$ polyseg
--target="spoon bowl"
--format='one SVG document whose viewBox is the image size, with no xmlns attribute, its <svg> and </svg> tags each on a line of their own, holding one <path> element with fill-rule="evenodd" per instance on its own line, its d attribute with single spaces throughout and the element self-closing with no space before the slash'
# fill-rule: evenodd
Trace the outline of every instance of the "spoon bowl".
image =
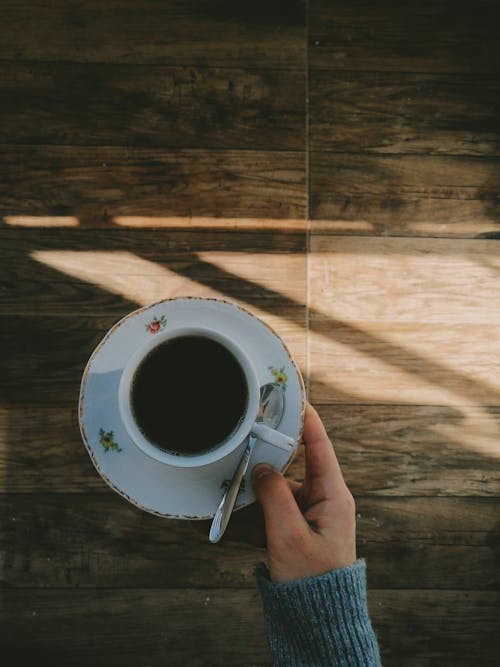
<svg viewBox="0 0 500 667">
<path fill-rule="evenodd" d="M 281 421 L 284 410 L 284 396 L 283 391 L 271 383 L 262 386 L 260 392 L 260 401 L 259 410 L 256 421 L 261 423 L 261 421 L 271 428 L 276 429 Z"/>
</svg>

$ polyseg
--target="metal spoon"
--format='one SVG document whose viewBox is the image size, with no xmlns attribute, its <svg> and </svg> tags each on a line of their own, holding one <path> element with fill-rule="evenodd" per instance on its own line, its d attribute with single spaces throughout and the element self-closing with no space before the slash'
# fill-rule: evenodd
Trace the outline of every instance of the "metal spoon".
<svg viewBox="0 0 500 667">
<path fill-rule="evenodd" d="M 239 492 L 241 482 L 247 470 L 249 462 L 257 437 L 250 433 L 247 445 L 230 483 L 223 496 L 214 516 L 209 535 L 210 542 L 215 543 L 221 539 L 226 529 Z M 271 383 L 262 386 L 260 390 L 260 403 L 256 422 L 264 422 L 271 428 L 275 429 L 280 424 L 284 409 L 284 399 L 282 390 Z"/>
</svg>

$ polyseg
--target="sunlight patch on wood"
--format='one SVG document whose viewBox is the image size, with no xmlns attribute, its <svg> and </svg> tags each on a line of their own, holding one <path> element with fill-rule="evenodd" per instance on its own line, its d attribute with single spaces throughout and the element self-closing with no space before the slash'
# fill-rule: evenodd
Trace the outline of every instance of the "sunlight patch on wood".
<svg viewBox="0 0 500 667">
<path fill-rule="evenodd" d="M 448 213 L 440 217 L 446 217 L 449 221 L 441 221 L 434 218 L 423 222 L 405 220 L 404 225 L 390 229 L 385 217 L 378 212 L 378 216 L 382 219 L 379 223 L 366 220 L 356 219 L 326 218 L 310 220 L 311 230 L 316 234 L 365 234 L 381 233 L 388 238 L 397 238 L 417 236 L 437 238 L 441 237 L 446 238 L 474 237 L 478 235 L 478 223 L 483 221 L 483 226 L 479 231 L 488 231 L 499 232 L 497 220 L 481 215 L 474 208 L 474 212 L 470 214 L 470 220 L 457 220 L 455 215 Z M 474 207 L 475 202 L 468 201 L 467 204 L 469 208 Z M 426 201 L 419 202 L 419 207 L 425 207 Z M 430 215 L 436 215 L 435 211 L 430 211 Z M 430 206 L 435 207 L 434 199 Z M 376 211 L 373 217 L 378 217 Z"/>
<path fill-rule="evenodd" d="M 56 251 L 33 251 L 30 256 L 38 262 L 72 277 L 100 287 L 110 293 L 117 294 L 142 306 L 162 299 L 195 294 L 199 296 L 212 297 L 221 296 L 219 292 L 196 281 L 178 274 L 157 263 L 141 258 L 128 251 Z"/>
<path fill-rule="evenodd" d="M 311 308 L 318 312 L 318 317 L 338 317 L 345 321 L 358 322 L 374 321 L 455 324 L 468 322 L 489 324 L 500 323 L 500 291 L 498 285 L 500 274 L 500 259 L 493 254 L 498 252 L 494 241 L 473 241 L 461 248 L 454 244 L 441 252 L 437 242 L 433 251 L 431 243 L 412 240 L 410 244 L 377 239 L 363 244 L 359 239 L 339 239 L 337 243 L 333 237 L 314 237 L 311 241 L 311 251 L 309 259 L 311 287 Z"/>
<path fill-rule="evenodd" d="M 203 262 L 220 270 L 221 275 L 227 275 L 229 279 L 255 286 L 255 293 L 258 294 L 266 290 L 273 294 L 280 295 L 305 307 L 307 295 L 306 285 L 307 281 L 307 265 L 305 253 L 292 254 L 282 253 L 259 253 L 232 251 L 197 252 L 197 257 Z"/>
<path fill-rule="evenodd" d="M 231 218 L 200 216 L 117 216 L 113 218 L 115 224 L 123 227 L 140 228 L 201 228 L 216 231 L 247 230 L 245 231 L 261 230 L 298 232 L 305 231 L 308 222 L 304 219 L 291 219 L 287 218 L 281 219 L 259 218 Z"/>
<path fill-rule="evenodd" d="M 311 373 L 331 374 L 339 388 L 330 394 L 329 384 L 321 392 L 321 401 L 347 402 L 342 393 L 370 402 L 445 405 L 497 405 L 500 400 L 500 379 L 498 326 L 500 322 L 499 275 L 497 241 L 484 239 L 373 238 L 324 236 L 314 234 L 311 238 L 309 255 L 311 343 Z"/>
<path fill-rule="evenodd" d="M 500 415 L 490 411 L 487 407 L 476 407 L 462 406 L 462 420 L 458 423 L 436 423 L 432 428 L 451 442 L 456 442 L 482 455 L 500 459 Z M 498 477 L 499 473 L 498 468 L 496 471 L 492 470 L 492 476 Z"/>
<path fill-rule="evenodd" d="M 142 258 L 128 251 L 39 251 L 31 252 L 32 259 L 74 278 L 87 282 L 143 306 L 167 298 L 190 296 L 221 298 L 238 303 L 268 324 L 282 337 L 299 365 L 304 371 L 306 360 L 306 313 L 305 304 L 302 309 L 300 300 L 291 307 L 285 307 L 285 312 L 273 312 L 257 304 L 250 304 L 244 299 L 233 298 L 227 294 L 228 280 L 234 289 L 246 281 L 246 277 L 219 278 L 220 290 L 206 285 L 201 282 L 179 274 L 174 270 Z M 276 270 L 276 280 L 269 279 L 279 297 L 285 285 L 287 272 L 284 265 L 288 256 L 281 255 L 283 261 L 275 262 L 266 255 L 259 254 L 252 257 L 245 257 L 243 274 L 251 272 L 261 275 L 265 266 L 271 272 Z M 226 269 L 236 270 L 236 264 L 244 253 L 235 253 L 236 259 L 225 264 Z M 297 298 L 305 294 L 305 284 L 303 280 L 291 289 L 297 289 Z M 207 262 L 207 271 L 211 269 L 210 252 L 203 255 L 203 261 Z M 299 272 L 300 262 L 295 269 Z"/>
<path fill-rule="evenodd" d="M 399 368 L 388 358 L 384 359 L 369 349 L 356 349 L 357 341 L 353 338 L 351 343 L 349 338 L 342 340 L 333 325 L 330 331 L 327 327 L 322 331 L 309 331 L 310 358 L 311 388 L 311 401 L 321 403 L 383 403 L 417 404 L 427 402 L 421 399 L 424 394 L 426 398 L 432 393 L 436 393 L 432 382 L 416 378 L 412 371 Z M 448 401 L 455 402 L 450 396 Z"/>
<path fill-rule="evenodd" d="M 32 227 L 78 227 L 80 223 L 78 218 L 73 216 L 31 216 L 22 215 L 18 216 L 4 216 L 4 222 L 9 226 Z"/>
<path fill-rule="evenodd" d="M 366 402 L 425 405 L 498 405 L 500 398 L 500 376 L 498 363 L 492 363 L 500 354 L 496 326 L 455 325 L 448 328 L 437 325 L 415 325 L 411 323 L 358 323 L 354 326 L 338 321 L 314 321 L 309 335 L 311 364 L 311 373 L 315 380 L 312 384 L 312 399 L 324 403 Z"/>
</svg>

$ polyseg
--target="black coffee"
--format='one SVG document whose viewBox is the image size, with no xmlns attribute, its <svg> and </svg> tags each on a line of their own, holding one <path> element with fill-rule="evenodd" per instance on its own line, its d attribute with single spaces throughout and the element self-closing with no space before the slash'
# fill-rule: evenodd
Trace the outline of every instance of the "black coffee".
<svg viewBox="0 0 500 667">
<path fill-rule="evenodd" d="M 165 451 L 183 455 L 196 455 L 207 451 L 225 440 L 238 426 L 246 409 L 248 397 L 247 383 L 242 369 L 233 354 L 221 344 L 209 338 L 193 335 L 174 338 L 160 344 L 147 355 L 136 371 L 132 383 L 131 404 L 135 419 L 141 431 L 150 442 Z"/>
</svg>

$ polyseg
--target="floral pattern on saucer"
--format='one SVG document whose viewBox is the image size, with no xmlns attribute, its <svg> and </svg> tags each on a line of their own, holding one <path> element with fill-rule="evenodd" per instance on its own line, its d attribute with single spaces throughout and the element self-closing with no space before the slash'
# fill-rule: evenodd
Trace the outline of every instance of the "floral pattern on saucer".
<svg viewBox="0 0 500 667">
<path fill-rule="evenodd" d="M 100 428 L 99 433 L 99 441 L 102 446 L 106 452 L 110 451 L 114 451 L 121 452 L 122 450 L 119 445 L 114 439 L 114 432 L 112 431 L 105 432 L 103 428 Z"/>
<path fill-rule="evenodd" d="M 280 368 L 269 366 L 269 369 L 274 377 L 274 381 L 273 384 L 278 387 L 285 391 L 287 387 L 288 377 L 285 371 L 285 367 L 284 366 Z"/>
<path fill-rule="evenodd" d="M 163 330 L 167 323 L 167 318 L 162 314 L 160 318 L 154 317 L 150 322 L 145 325 L 146 331 L 151 334 L 156 334 Z"/>
</svg>

